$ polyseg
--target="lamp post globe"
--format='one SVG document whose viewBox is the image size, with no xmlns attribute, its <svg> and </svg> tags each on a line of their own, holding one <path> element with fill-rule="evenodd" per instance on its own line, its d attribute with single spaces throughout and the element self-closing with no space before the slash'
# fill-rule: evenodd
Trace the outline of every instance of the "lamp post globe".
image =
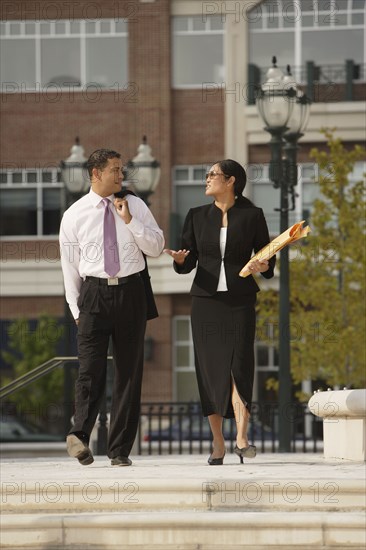
<svg viewBox="0 0 366 550">
<path fill-rule="evenodd" d="M 148 199 L 154 192 L 159 182 L 161 173 L 160 163 L 153 157 L 151 147 L 148 145 L 146 136 L 143 136 L 142 141 L 138 148 L 138 154 L 126 164 L 126 175 L 127 183 L 132 183 L 139 197 L 149 206 L 150 204 Z"/>
<path fill-rule="evenodd" d="M 70 203 L 81 197 L 87 190 L 90 184 L 88 173 L 86 168 L 87 160 L 84 154 L 84 148 L 80 145 L 80 141 L 78 137 L 75 137 L 75 143 L 71 149 L 71 154 L 67 159 L 60 162 L 61 176 L 65 187 L 66 207 L 70 206 Z"/>
</svg>

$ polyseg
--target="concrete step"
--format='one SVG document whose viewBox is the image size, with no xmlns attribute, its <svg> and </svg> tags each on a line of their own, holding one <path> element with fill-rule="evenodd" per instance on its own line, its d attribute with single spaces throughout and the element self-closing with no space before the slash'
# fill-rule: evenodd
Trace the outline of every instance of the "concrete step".
<svg viewBox="0 0 366 550">
<path fill-rule="evenodd" d="M 224 465 L 215 467 L 207 465 L 207 455 L 133 457 L 132 467 L 112 467 L 106 458 L 98 456 L 92 465 L 84 467 L 71 458 L 17 459 L 1 461 L 1 542 L 4 549 L 58 550 L 66 547 L 70 550 L 141 550 L 222 550 L 307 549 L 314 548 L 343 550 L 347 548 L 364 550 L 366 543 L 365 528 L 365 464 L 343 461 L 325 461 L 320 455 L 296 454 L 263 455 L 241 465 L 235 456 L 226 456 Z"/>
<path fill-rule="evenodd" d="M 239 550 L 312 549 L 316 548 L 326 550 L 343 549 L 364 550 L 366 544 L 365 527 L 365 517 L 363 513 L 343 514 L 336 513 L 297 512 L 289 514 L 278 512 L 195 512 L 177 511 L 175 512 L 122 513 L 42 514 L 6 515 L 1 517 L 1 540 L 3 549 L 57 550 L 66 548 L 70 550 L 141 550 Z"/>
</svg>

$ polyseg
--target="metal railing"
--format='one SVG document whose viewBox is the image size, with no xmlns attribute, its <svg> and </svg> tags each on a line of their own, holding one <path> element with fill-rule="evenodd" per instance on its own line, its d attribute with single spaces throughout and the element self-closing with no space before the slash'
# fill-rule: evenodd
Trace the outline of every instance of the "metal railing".
<svg viewBox="0 0 366 550">
<path fill-rule="evenodd" d="M 208 421 L 202 415 L 199 402 L 170 402 L 168 403 L 143 403 L 141 407 L 141 416 L 138 437 L 138 454 L 187 454 L 210 452 L 212 439 Z M 291 452 L 319 452 L 323 450 L 322 435 L 322 423 L 309 410 L 306 404 L 295 402 L 288 407 L 286 414 L 290 416 L 291 423 L 293 427 L 291 448 Z M 281 421 L 279 413 L 278 403 L 253 403 L 252 407 L 248 434 L 251 444 L 255 444 L 260 452 L 278 452 L 278 426 Z M 235 419 L 224 419 L 223 432 L 227 443 L 228 449 L 232 452 L 235 445 L 236 433 Z"/>
<path fill-rule="evenodd" d="M 345 60 L 343 64 L 323 65 L 319 66 L 312 61 L 307 62 L 305 65 L 292 67 L 292 74 L 295 80 L 306 93 L 309 99 L 313 102 L 363 101 L 365 96 L 366 74 L 366 64 L 355 64 L 352 60 Z M 259 89 L 266 80 L 267 70 L 259 67 L 253 64 L 249 64 L 248 69 L 248 82 L 247 101 L 249 105 L 255 104 Z M 287 71 L 282 67 L 284 73 Z"/>
<path fill-rule="evenodd" d="M 207 419 L 202 416 L 200 404 L 196 402 L 146 402 L 141 404 L 140 420 L 135 451 L 139 454 L 188 454 L 209 452 L 212 445 L 212 437 Z M 69 432 L 73 410 L 73 394 L 71 370 L 78 366 L 78 357 L 54 357 L 0 389 L 1 400 L 22 389 L 59 367 L 64 368 L 64 401 L 63 405 L 64 427 L 64 436 Z M 293 426 L 291 452 L 318 452 L 322 450 L 322 422 L 309 411 L 306 404 L 295 402 L 290 404 L 286 412 Z M 278 426 L 281 421 L 278 403 L 269 403 L 253 403 L 248 433 L 251 444 L 255 444 L 260 452 L 278 452 Z M 98 420 L 96 454 L 106 454 L 107 449 L 108 419 L 108 400 L 105 393 L 102 403 Z M 236 437 L 235 419 L 224 419 L 223 428 L 224 436 L 227 442 L 228 450 L 233 451 Z"/>
</svg>

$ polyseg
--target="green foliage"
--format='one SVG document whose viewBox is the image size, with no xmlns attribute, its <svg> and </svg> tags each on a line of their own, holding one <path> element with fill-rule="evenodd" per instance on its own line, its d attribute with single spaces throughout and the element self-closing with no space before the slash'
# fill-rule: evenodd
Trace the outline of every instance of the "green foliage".
<svg viewBox="0 0 366 550">
<path fill-rule="evenodd" d="M 365 387 L 365 382 L 365 268 L 365 195 L 364 180 L 351 183 L 349 177 L 356 162 L 365 158 L 365 150 L 357 144 L 352 150 L 346 150 L 340 139 L 334 138 L 334 130 L 321 130 L 327 140 L 327 151 L 312 149 L 310 156 L 319 165 L 319 189 L 321 198 L 315 201 L 309 222 L 312 232 L 296 248 L 292 247 L 290 267 L 291 333 L 291 373 L 295 384 L 307 379 L 321 379 L 329 386 Z M 278 308 L 271 292 L 270 307 L 265 308 L 265 319 L 276 319 Z"/>
<path fill-rule="evenodd" d="M 39 317 L 35 330 L 31 330 L 29 320 L 20 318 L 11 323 L 8 328 L 9 346 L 9 351 L 3 351 L 2 356 L 8 365 L 12 367 L 15 379 L 27 373 L 56 355 L 56 347 L 63 335 L 63 327 L 59 326 L 54 318 L 44 314 Z M 63 374 L 61 369 L 57 369 L 11 395 L 8 399 L 16 403 L 17 411 L 22 414 L 26 411 L 31 411 L 39 420 L 43 415 L 37 413 L 47 408 L 51 403 L 57 403 L 62 396 L 63 382 Z"/>
</svg>

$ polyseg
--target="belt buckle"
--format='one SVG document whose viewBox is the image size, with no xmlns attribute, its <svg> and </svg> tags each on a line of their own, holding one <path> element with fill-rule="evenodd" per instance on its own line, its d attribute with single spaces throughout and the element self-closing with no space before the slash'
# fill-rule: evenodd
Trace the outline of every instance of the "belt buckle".
<svg viewBox="0 0 366 550">
<path fill-rule="evenodd" d="M 118 285 L 118 277 L 111 277 L 113 278 L 108 278 L 107 280 L 108 282 L 107 281 L 108 286 L 114 286 Z"/>
</svg>

